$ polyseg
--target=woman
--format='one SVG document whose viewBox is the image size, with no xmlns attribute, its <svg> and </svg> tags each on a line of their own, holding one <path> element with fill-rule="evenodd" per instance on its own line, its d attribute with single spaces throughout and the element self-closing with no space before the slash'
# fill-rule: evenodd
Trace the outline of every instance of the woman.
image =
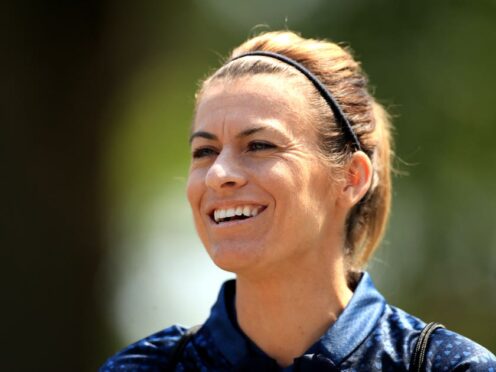
<svg viewBox="0 0 496 372">
<path fill-rule="evenodd" d="M 358 64 L 347 51 L 333 43 L 302 38 L 291 32 L 269 32 L 249 40 L 233 51 L 229 60 L 204 82 L 197 95 L 196 109 L 190 142 L 192 155 L 187 191 L 198 233 L 212 260 L 222 269 L 236 273 L 236 280 L 225 282 L 207 321 L 198 329 L 188 331 L 180 326 L 173 326 L 135 343 L 108 360 L 101 371 L 142 370 L 185 370 L 220 371 L 243 370 L 291 371 L 346 370 L 355 371 L 416 369 L 419 365 L 428 370 L 496 370 L 496 359 L 489 351 L 462 336 L 420 320 L 386 303 L 363 268 L 380 241 L 389 211 L 391 195 L 390 168 L 390 127 L 386 113 L 367 91 L 366 80 Z"/>
</svg>

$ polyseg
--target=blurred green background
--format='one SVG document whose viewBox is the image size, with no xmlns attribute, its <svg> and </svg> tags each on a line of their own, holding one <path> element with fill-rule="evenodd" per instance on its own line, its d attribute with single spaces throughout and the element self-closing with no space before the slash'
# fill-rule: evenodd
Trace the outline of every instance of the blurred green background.
<svg viewBox="0 0 496 372">
<path fill-rule="evenodd" d="M 438 321 L 496 351 L 496 154 L 492 147 L 496 133 L 496 1 L 292 0 L 262 1 L 208 0 L 127 2 L 128 1 L 7 2 L 0 13 L 3 50 L 0 67 L 2 73 L 0 155 L 1 185 L 0 244 L 2 255 L 2 312 L 4 341 L 2 371 L 94 371 L 105 358 L 128 343 L 174 323 L 195 324 L 205 319 L 221 282 L 230 275 L 212 266 L 195 235 L 184 192 L 189 156 L 187 140 L 197 82 L 216 66 L 229 50 L 253 34 L 266 30 L 292 29 L 307 37 L 326 38 L 350 45 L 370 77 L 373 92 L 394 116 L 398 175 L 394 180 L 394 205 L 387 237 L 368 269 L 389 302 L 428 321 Z"/>
</svg>

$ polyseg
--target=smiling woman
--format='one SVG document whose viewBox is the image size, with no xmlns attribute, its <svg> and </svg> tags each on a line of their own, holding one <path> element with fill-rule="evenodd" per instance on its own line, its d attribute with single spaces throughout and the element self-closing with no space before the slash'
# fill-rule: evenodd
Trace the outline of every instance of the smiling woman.
<svg viewBox="0 0 496 372">
<path fill-rule="evenodd" d="M 232 371 L 266 370 L 270 371 L 363 370 L 490 370 L 496 367 L 496 358 L 483 347 L 437 324 L 428 324 L 388 304 L 375 288 L 364 267 L 380 241 L 387 221 L 391 196 L 389 122 L 384 111 L 368 92 L 365 78 L 358 64 L 346 50 L 333 43 L 302 38 L 291 32 L 271 32 L 255 37 L 234 50 L 229 60 L 203 83 L 197 95 L 196 111 L 190 139 L 192 156 L 187 191 L 197 231 L 212 260 L 221 268 L 236 274 L 236 279 L 224 283 L 210 316 L 202 326 L 189 331 L 179 326 L 173 326 L 131 345 L 107 361 L 101 371 L 143 370 Z"/>
<path fill-rule="evenodd" d="M 203 243 L 215 263 L 223 269 L 241 274 L 256 273 L 260 275 L 269 274 L 273 279 L 280 268 L 281 279 L 287 275 L 284 268 L 294 265 L 304 257 L 319 261 L 323 258 L 321 250 L 328 256 L 336 251 L 322 248 L 337 245 L 338 234 L 330 233 L 336 226 L 344 225 L 347 210 L 343 203 L 336 206 L 337 184 L 326 163 L 319 155 L 315 132 L 308 132 L 309 123 L 303 122 L 297 112 L 304 112 L 305 97 L 301 92 L 291 90 L 291 82 L 286 82 L 273 75 L 256 75 L 251 77 L 242 77 L 226 86 L 224 82 L 211 82 L 208 89 L 203 93 L 198 106 L 192 137 L 192 147 L 193 157 L 188 185 L 188 197 L 192 207 L 197 230 Z M 248 210 L 250 218 L 240 219 L 235 217 L 237 210 Z M 365 178 L 362 194 L 366 192 Z M 216 222 L 215 214 L 222 219 Z M 328 263 L 337 261 L 329 258 Z"/>
</svg>

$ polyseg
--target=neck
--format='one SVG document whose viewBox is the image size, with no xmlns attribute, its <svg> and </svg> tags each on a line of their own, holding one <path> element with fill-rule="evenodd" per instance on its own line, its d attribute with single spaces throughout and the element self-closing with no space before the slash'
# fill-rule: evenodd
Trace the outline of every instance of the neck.
<svg viewBox="0 0 496 372">
<path fill-rule="evenodd" d="M 306 265 L 300 265 L 293 268 L 290 273 L 273 273 L 263 278 L 256 278 L 238 275 L 236 283 L 236 310 L 239 324 L 244 333 L 268 355 L 277 361 L 280 366 L 287 366 L 293 364 L 293 359 L 302 355 L 313 344 L 318 340 L 335 321 L 353 295 L 346 282 L 346 277 L 343 262 L 339 261 L 324 270 L 315 269 L 310 271 Z"/>
</svg>

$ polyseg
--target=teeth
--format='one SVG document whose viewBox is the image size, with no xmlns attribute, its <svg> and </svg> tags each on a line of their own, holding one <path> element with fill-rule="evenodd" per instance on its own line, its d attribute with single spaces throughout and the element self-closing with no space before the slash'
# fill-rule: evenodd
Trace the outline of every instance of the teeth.
<svg viewBox="0 0 496 372">
<path fill-rule="evenodd" d="M 250 215 L 250 208 L 247 206 L 246 205 L 243 209 L 243 215 L 247 217 L 251 216 Z"/>
<path fill-rule="evenodd" d="M 261 206 L 254 206 L 246 205 L 244 206 L 237 206 L 236 208 L 220 209 L 214 210 L 213 216 L 215 221 L 219 222 L 226 218 L 237 216 L 254 217 L 258 215 L 261 209 Z"/>
</svg>

